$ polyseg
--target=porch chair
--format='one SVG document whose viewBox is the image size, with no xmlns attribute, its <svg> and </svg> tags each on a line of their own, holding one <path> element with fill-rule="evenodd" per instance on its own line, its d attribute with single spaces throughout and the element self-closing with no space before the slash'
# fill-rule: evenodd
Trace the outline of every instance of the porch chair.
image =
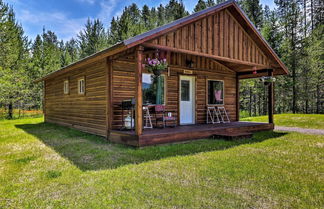
<svg viewBox="0 0 324 209">
<path fill-rule="evenodd" d="M 230 123 L 230 119 L 229 118 L 226 110 L 224 106 L 218 106 L 217 108 L 220 115 L 221 119 L 223 123 Z"/>
<path fill-rule="evenodd" d="M 170 127 L 175 127 L 176 125 L 176 118 L 173 116 L 172 116 L 172 112 L 166 112 L 165 109 L 165 105 L 155 105 L 154 107 L 154 111 L 156 127 L 160 127 L 158 125 L 159 122 L 162 122 L 162 128 L 165 128 L 167 124 L 168 120 L 169 121 L 173 122 L 173 125 Z M 171 115 L 169 115 L 170 113 Z"/>
<path fill-rule="evenodd" d="M 212 123 L 212 124 L 219 123 L 229 123 L 230 121 L 229 117 L 228 116 L 227 112 L 224 106 L 207 106 L 207 124 Z"/>
<path fill-rule="evenodd" d="M 152 116 L 150 114 L 149 107 L 147 106 L 143 106 L 143 112 L 144 110 L 143 118 L 145 122 L 144 123 L 144 127 L 142 128 L 146 129 L 150 129 L 148 128 L 152 129 L 153 128 L 152 121 Z"/>
<path fill-rule="evenodd" d="M 207 119 L 206 117 L 207 121 L 206 120 L 207 124 L 212 123 L 212 124 L 219 123 L 220 123 L 219 114 L 220 116 L 218 109 L 215 108 L 215 106 L 207 106 Z"/>
</svg>

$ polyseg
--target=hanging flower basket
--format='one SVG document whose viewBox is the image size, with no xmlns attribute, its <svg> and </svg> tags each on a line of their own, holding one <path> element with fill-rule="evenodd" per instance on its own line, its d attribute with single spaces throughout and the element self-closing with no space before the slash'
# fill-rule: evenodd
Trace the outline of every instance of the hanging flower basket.
<svg viewBox="0 0 324 209">
<path fill-rule="evenodd" d="M 259 79 L 265 84 L 263 85 L 269 85 L 270 83 L 274 83 L 276 80 L 276 78 L 272 76 L 264 76 Z"/>
<path fill-rule="evenodd" d="M 155 58 L 153 59 L 149 58 L 148 57 L 146 66 L 149 72 L 154 74 L 157 77 L 159 77 L 163 72 L 167 70 L 168 64 L 166 59 L 161 59 Z"/>
</svg>

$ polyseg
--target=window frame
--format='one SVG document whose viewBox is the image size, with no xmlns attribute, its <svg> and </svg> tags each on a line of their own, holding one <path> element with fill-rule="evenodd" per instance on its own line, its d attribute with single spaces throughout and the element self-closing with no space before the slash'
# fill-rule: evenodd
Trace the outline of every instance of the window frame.
<svg viewBox="0 0 324 209">
<path fill-rule="evenodd" d="M 63 94 L 65 95 L 69 95 L 70 91 L 69 79 L 65 79 L 63 82 Z M 67 83 L 67 87 L 66 89 L 66 85 Z"/>
<path fill-rule="evenodd" d="M 142 91 L 143 101 L 143 105 L 155 106 L 158 105 L 166 105 L 167 101 L 166 103 L 167 95 L 166 97 L 167 93 L 167 82 L 166 80 L 167 76 L 168 75 L 164 74 L 159 75 L 164 77 L 163 85 L 164 83 L 164 89 L 163 102 L 164 100 L 163 104 L 148 104 L 144 103 L 145 101 L 144 102 L 143 87 L 143 74 L 154 75 L 153 73 L 145 72 L 143 72 L 142 75 Z"/>
<path fill-rule="evenodd" d="M 209 106 L 224 106 L 225 104 L 225 82 L 224 80 L 214 79 L 207 79 L 206 82 L 206 104 Z M 222 82 L 223 86 L 223 95 L 222 100 L 223 98 L 223 103 L 221 104 L 209 104 L 209 96 L 208 98 L 209 92 L 209 81 L 217 81 Z"/>
<path fill-rule="evenodd" d="M 77 83 L 78 81 L 77 85 L 78 89 L 77 88 L 78 95 L 85 95 L 86 91 L 86 81 L 84 76 L 79 78 L 78 77 Z M 84 84 L 83 85 L 83 92 L 80 91 L 80 81 L 82 81 L 82 79 Z"/>
</svg>

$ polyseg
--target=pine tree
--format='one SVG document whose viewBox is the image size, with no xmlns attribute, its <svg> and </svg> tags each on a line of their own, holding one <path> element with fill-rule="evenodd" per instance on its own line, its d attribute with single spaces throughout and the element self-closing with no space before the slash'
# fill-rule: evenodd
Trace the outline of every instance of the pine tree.
<svg viewBox="0 0 324 209">
<path fill-rule="evenodd" d="M 213 0 L 207 0 L 206 3 L 207 7 L 210 7 L 215 6 L 215 1 Z"/>
<path fill-rule="evenodd" d="M 160 26 L 164 25 L 166 22 L 165 13 L 165 9 L 161 3 L 157 9 L 157 25 Z"/>
<path fill-rule="evenodd" d="M 98 19 L 92 20 L 88 19 L 84 29 L 78 34 L 77 39 L 79 45 L 80 51 L 80 57 L 83 58 L 99 51 L 103 49 L 108 47 L 108 40 L 107 35 L 102 22 Z"/>
<path fill-rule="evenodd" d="M 262 9 L 262 5 L 260 4 L 260 0 L 240 0 L 239 3 L 242 8 L 249 18 L 254 24 L 259 30 L 262 26 L 263 18 Z"/>
<path fill-rule="evenodd" d="M 151 16 L 149 7 L 145 4 L 142 9 L 142 20 L 145 28 L 150 28 L 150 20 Z"/>
<path fill-rule="evenodd" d="M 206 2 L 203 0 L 198 0 L 198 1 L 194 9 L 194 12 L 197 12 L 203 10 L 207 8 Z"/>
<path fill-rule="evenodd" d="M 71 62 L 76 62 L 79 58 L 78 49 L 78 45 L 77 41 L 73 38 L 72 39 L 66 42 L 65 45 L 65 49 L 71 58 Z"/>
<path fill-rule="evenodd" d="M 170 0 L 168 4 L 165 7 L 165 13 L 166 21 L 169 22 L 179 19 L 188 15 L 190 14 L 186 11 L 184 4 L 183 6 L 183 4 L 182 0 L 179 1 L 179 2 L 176 0 Z"/>
<path fill-rule="evenodd" d="M 13 118 L 13 109 L 15 104 L 20 104 L 25 102 L 22 101 L 26 101 L 29 94 L 29 89 L 25 86 L 29 81 L 27 76 L 26 69 L 28 62 L 29 58 L 29 54 L 28 49 L 29 43 L 27 39 L 21 26 L 17 23 L 13 9 L 11 8 L 1 0 L 0 1 L 0 71 L 0 104 L 6 105 L 8 108 L 8 117 L 9 119 Z"/>
<path fill-rule="evenodd" d="M 282 57 L 285 62 L 288 66 L 291 71 L 292 101 L 291 108 L 293 113 L 296 113 L 298 111 L 297 102 L 298 98 L 297 97 L 297 92 L 298 60 L 298 47 L 300 44 L 300 29 L 301 17 L 302 17 L 300 9 L 300 2 L 296 0 L 285 1 L 281 0 L 274 0 L 278 7 L 278 12 L 280 16 L 281 22 L 284 28 L 284 34 L 285 40 L 283 44 L 283 48 Z"/>
</svg>

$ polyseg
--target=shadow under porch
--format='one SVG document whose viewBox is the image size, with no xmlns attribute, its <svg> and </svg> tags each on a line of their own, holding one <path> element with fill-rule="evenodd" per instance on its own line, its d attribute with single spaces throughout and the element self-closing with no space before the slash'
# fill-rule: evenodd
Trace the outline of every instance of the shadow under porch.
<svg viewBox="0 0 324 209">
<path fill-rule="evenodd" d="M 112 141 L 139 147 L 158 144 L 178 142 L 213 137 L 217 136 L 225 138 L 231 138 L 236 135 L 250 134 L 254 132 L 260 131 L 264 131 L 273 130 L 274 126 L 273 124 L 265 123 L 243 122 L 229 122 L 231 123 L 207 124 L 183 125 L 182 126 L 161 128 L 148 129 L 144 129 L 141 135 L 136 135 L 135 131 L 131 130 L 126 131 L 112 130 L 109 135 L 109 139 Z"/>
</svg>

